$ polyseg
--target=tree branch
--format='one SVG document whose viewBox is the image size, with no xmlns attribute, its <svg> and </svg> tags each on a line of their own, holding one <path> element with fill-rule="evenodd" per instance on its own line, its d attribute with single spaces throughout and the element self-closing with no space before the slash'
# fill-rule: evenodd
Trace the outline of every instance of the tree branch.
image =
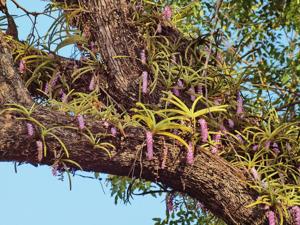
<svg viewBox="0 0 300 225">
<path fill-rule="evenodd" d="M 240 170 L 235 169 L 227 162 L 217 156 L 203 150 L 198 153 L 194 163 L 191 167 L 185 164 L 185 154 L 180 154 L 180 157 L 176 157 L 177 153 L 181 152 L 178 146 L 175 146 L 170 142 L 166 144 L 169 152 L 165 170 L 160 168 L 162 154 L 163 144 L 158 141 L 155 142 L 155 156 L 153 160 L 149 161 L 145 161 L 144 143 L 145 139 L 143 130 L 138 128 L 130 128 L 126 129 L 126 137 L 121 136 L 121 134 L 117 137 L 107 136 L 100 141 L 112 143 L 117 149 L 110 152 L 113 158 L 109 158 L 107 154 L 96 149 L 92 145 L 79 129 L 70 129 L 62 127 L 55 129 L 55 133 L 67 147 L 70 155 L 70 159 L 80 164 L 84 171 L 102 172 L 122 176 L 126 176 L 139 177 L 150 181 L 161 182 L 177 191 L 185 193 L 198 200 L 205 203 L 206 207 L 229 224 L 262 224 L 264 210 L 258 207 L 254 208 L 244 208 L 256 198 L 256 194 L 247 187 L 245 183 L 246 179 Z M 35 164 L 53 165 L 58 160 L 54 157 L 55 153 L 62 151 L 60 145 L 56 139 L 50 137 L 46 139 L 48 150 L 47 157 L 40 162 L 38 162 L 36 141 L 41 139 L 39 129 L 35 126 L 35 137 L 29 137 L 27 133 L 25 122 L 17 119 L 20 117 L 10 112 L 7 112 L 0 116 L 0 127 L 2 128 L 0 134 L 0 161 L 14 161 Z M 61 113 L 52 111 L 44 108 L 39 108 L 31 116 L 47 127 L 62 126 L 77 126 L 74 117 L 67 116 Z M 88 128 L 94 133 L 102 133 L 104 134 L 108 132 L 102 122 L 96 122 L 92 120 L 86 122 Z M 75 165 L 69 164 L 68 167 L 78 169 Z"/>
</svg>

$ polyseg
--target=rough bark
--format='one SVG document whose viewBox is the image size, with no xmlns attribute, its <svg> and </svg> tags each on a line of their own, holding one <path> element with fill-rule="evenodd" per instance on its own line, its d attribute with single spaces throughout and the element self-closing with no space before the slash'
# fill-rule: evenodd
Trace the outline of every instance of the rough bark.
<svg viewBox="0 0 300 225">
<path fill-rule="evenodd" d="M 112 143 L 116 146 L 116 150 L 111 152 L 112 156 L 111 160 L 105 153 L 93 148 L 93 147 L 80 131 L 61 128 L 56 130 L 56 133 L 59 137 L 67 146 L 70 154 L 70 158 L 79 164 L 86 171 L 102 172 L 122 176 L 130 176 L 139 177 L 151 181 L 161 182 L 179 192 L 185 193 L 198 200 L 205 203 L 206 207 L 229 224 L 260 224 L 264 218 L 264 213 L 263 209 L 257 208 L 244 208 L 254 200 L 256 196 L 255 192 L 251 191 L 245 184 L 246 179 L 241 171 L 237 170 L 224 160 L 205 151 L 200 151 L 197 155 L 195 162 L 192 166 L 186 165 L 184 158 L 185 154 L 177 158 L 174 153 L 178 152 L 178 147 L 172 145 L 172 143 L 166 143 L 170 151 L 165 169 L 160 169 L 162 149 L 164 146 L 158 141 L 155 142 L 155 156 L 153 160 L 149 161 L 145 160 L 145 149 L 144 142 L 145 138 L 142 129 L 134 128 L 130 128 L 126 130 L 127 137 L 107 137 L 102 141 Z M 46 142 L 49 150 L 48 156 L 39 162 L 37 158 L 37 153 L 36 141 L 41 139 L 37 126 L 35 130 L 35 136 L 30 138 L 28 136 L 25 122 L 21 120 L 17 120 L 16 116 L 10 113 L 6 113 L 0 117 L 0 161 L 14 161 L 35 164 L 41 164 L 52 165 L 55 160 L 53 156 L 53 151 L 59 151 L 60 147 L 57 141 L 52 138 L 46 138 Z M 36 110 L 32 116 L 40 122 L 48 127 L 59 125 L 71 125 L 78 126 L 74 122 L 74 118 L 46 109 L 41 108 Z M 102 122 L 91 121 L 86 123 L 93 132 L 99 132 L 103 133 L 107 132 L 104 127 Z M 75 167 L 70 164 L 69 167 Z"/>
<path fill-rule="evenodd" d="M 137 92 L 138 80 L 142 72 L 137 60 L 139 53 L 143 47 L 137 29 L 129 25 L 129 7 L 126 0 L 102 1 L 90 0 L 86 3 L 92 11 L 90 19 L 93 32 L 92 31 L 93 38 L 96 42 L 100 50 L 101 54 L 107 66 L 108 77 L 107 77 L 110 93 L 118 100 L 124 101 L 124 106 L 129 101 L 128 105 L 137 99 Z M 118 56 L 127 56 L 124 58 L 118 58 Z M 128 98 L 124 98 L 124 96 L 128 96 Z"/>
<path fill-rule="evenodd" d="M 177 191 L 185 193 L 204 203 L 209 210 L 229 224 L 235 225 L 240 224 L 247 225 L 264 224 L 264 211 L 261 207 L 245 208 L 257 197 L 255 192 L 247 187 L 245 183 L 247 179 L 242 172 L 236 169 L 223 159 L 203 150 L 199 151 L 193 165 L 186 165 L 184 152 L 177 157 L 180 148 L 171 142 L 167 142 L 169 153 L 165 169 L 160 169 L 162 150 L 165 146 L 159 141 L 155 140 L 155 155 L 153 160 L 149 161 L 145 160 L 145 138 L 143 130 L 138 128 L 126 128 L 126 137 L 119 132 L 117 137 L 106 137 L 102 141 L 112 143 L 117 149 L 111 151 L 112 158 L 92 146 L 79 129 L 62 128 L 55 129 L 55 134 L 63 141 L 68 148 L 70 155 L 70 159 L 78 163 L 86 171 L 103 172 L 123 176 L 130 176 L 139 177 L 151 181 L 161 182 Z M 136 31 L 126 24 L 128 13 L 126 0 L 103 0 L 89 2 L 94 5 L 95 25 L 99 32 L 97 36 L 101 54 L 107 66 L 107 80 L 112 79 L 112 82 L 108 82 L 115 95 L 123 99 L 127 92 L 134 89 L 141 70 L 138 64 L 134 59 L 140 46 Z M 24 120 L 20 120 L 20 115 L 5 110 L 0 116 L 0 161 L 14 161 L 35 164 L 53 165 L 56 159 L 54 153 L 62 150 L 56 139 L 46 137 L 47 146 L 49 150 L 47 156 L 39 163 L 36 142 L 41 139 L 39 127 L 35 127 L 35 133 L 34 137 L 28 137 L 26 126 Z M 0 113 L 5 107 L 4 103 L 14 102 L 23 105 L 31 105 L 32 101 L 19 76 L 13 68 L 11 58 L 3 47 L 0 57 Z M 60 126 L 70 126 L 77 127 L 76 119 L 45 107 L 38 107 L 31 116 L 47 127 Z M 99 132 L 103 133 L 107 132 L 102 122 L 86 120 L 87 127 L 95 133 Z M 113 59 L 119 55 L 130 56 L 125 59 Z M 135 99 L 135 93 L 130 93 L 131 101 Z M 70 164 L 71 169 L 75 165 Z"/>
</svg>

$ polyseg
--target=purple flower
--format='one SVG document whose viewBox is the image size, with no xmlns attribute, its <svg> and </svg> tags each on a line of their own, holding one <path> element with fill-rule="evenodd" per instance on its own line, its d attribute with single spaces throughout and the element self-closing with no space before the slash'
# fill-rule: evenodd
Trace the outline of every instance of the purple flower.
<svg viewBox="0 0 300 225">
<path fill-rule="evenodd" d="M 44 91 L 46 94 L 49 92 L 49 84 L 48 82 L 45 84 Z"/>
<path fill-rule="evenodd" d="M 259 175 L 256 169 L 254 168 L 256 167 L 252 167 L 251 170 L 252 175 L 255 180 L 259 180 L 259 178 L 260 180 Z"/>
<path fill-rule="evenodd" d="M 115 127 L 111 127 L 111 133 L 113 137 L 116 137 L 117 133 L 117 131 Z"/>
<path fill-rule="evenodd" d="M 268 140 L 268 141 L 265 142 L 265 148 L 268 149 L 269 149 L 271 143 L 272 142 Z"/>
<path fill-rule="evenodd" d="M 237 115 L 242 115 L 244 113 L 243 104 L 243 100 L 240 94 L 241 93 L 238 93 L 237 100 L 237 112 L 236 110 Z"/>
<path fill-rule="evenodd" d="M 184 85 L 181 79 L 178 79 L 177 84 L 179 88 L 184 88 Z"/>
<path fill-rule="evenodd" d="M 228 125 L 230 128 L 234 128 L 234 124 L 235 125 L 233 120 L 231 119 L 226 120 L 228 121 Z"/>
<path fill-rule="evenodd" d="M 146 155 L 148 160 L 152 160 L 153 158 L 153 133 L 150 131 L 146 131 L 146 137 L 147 151 Z"/>
<path fill-rule="evenodd" d="M 79 126 L 79 127 L 81 130 L 85 128 L 85 125 L 83 116 L 80 114 L 78 114 L 77 118 Z"/>
<path fill-rule="evenodd" d="M 267 214 L 269 225 L 275 225 L 276 224 L 275 219 L 275 213 L 273 211 L 269 211 L 265 214 Z"/>
<path fill-rule="evenodd" d="M 107 128 L 109 127 L 109 123 L 106 121 L 104 121 L 103 125 L 106 129 Z"/>
<path fill-rule="evenodd" d="M 90 48 L 93 53 L 96 53 L 97 51 L 97 47 L 95 43 L 96 42 L 90 42 Z"/>
<path fill-rule="evenodd" d="M 202 142 L 207 142 L 208 138 L 208 132 L 207 121 L 206 123 L 205 119 L 199 119 L 199 121 L 198 121 L 200 125 L 201 131 Z"/>
<path fill-rule="evenodd" d="M 281 153 L 280 152 L 279 148 L 277 143 L 274 142 L 272 146 L 273 151 L 277 154 Z"/>
<path fill-rule="evenodd" d="M 295 225 L 300 225 L 300 207 L 298 206 L 294 206 L 291 208 L 291 212 Z"/>
<path fill-rule="evenodd" d="M 198 209 L 202 209 L 202 211 L 205 207 L 204 204 L 198 201 L 196 205 L 197 210 Z"/>
<path fill-rule="evenodd" d="M 221 138 L 221 132 L 217 132 L 219 133 L 215 134 L 214 139 L 214 141 L 218 144 L 222 143 L 220 142 Z"/>
<path fill-rule="evenodd" d="M 179 90 L 183 88 L 183 82 L 179 79 L 177 82 L 177 86 L 174 87 L 173 90 L 174 95 L 179 96 L 180 96 L 180 91 Z"/>
<path fill-rule="evenodd" d="M 56 73 L 50 82 L 50 87 L 54 87 L 55 86 L 57 82 L 59 77 L 60 77 L 60 73 L 58 73 L 60 72 Z"/>
<path fill-rule="evenodd" d="M 239 142 L 243 144 L 244 142 L 243 137 L 239 134 L 236 135 L 236 136 Z"/>
<path fill-rule="evenodd" d="M 222 124 L 220 126 L 221 133 L 225 135 L 226 135 L 227 131 L 226 127 Z"/>
<path fill-rule="evenodd" d="M 23 74 L 25 72 L 26 68 L 26 64 L 25 60 L 20 60 L 18 69 L 19 73 Z"/>
<path fill-rule="evenodd" d="M 38 154 L 37 158 L 39 163 L 40 161 L 41 163 L 43 156 L 43 145 L 42 141 L 36 141 L 37 150 Z"/>
<path fill-rule="evenodd" d="M 203 85 L 198 84 L 197 87 L 197 94 L 202 95 L 203 95 L 202 86 Z"/>
<path fill-rule="evenodd" d="M 172 12 L 171 7 L 167 5 L 166 7 L 165 5 L 165 7 L 162 13 L 163 13 L 163 18 L 167 20 L 170 20 L 172 16 Z"/>
<path fill-rule="evenodd" d="M 67 96 L 62 90 L 61 96 L 61 100 L 63 103 L 67 103 Z"/>
<path fill-rule="evenodd" d="M 142 76 L 142 91 L 145 95 L 147 93 L 148 79 L 148 72 L 147 71 L 143 71 Z"/>
<path fill-rule="evenodd" d="M 215 146 L 214 145 L 211 149 L 211 153 L 213 154 L 217 154 L 218 150 L 219 149 Z"/>
<path fill-rule="evenodd" d="M 258 149 L 258 145 L 256 144 L 252 147 L 253 151 L 257 151 Z"/>
<path fill-rule="evenodd" d="M 34 132 L 33 125 L 30 123 L 26 123 L 28 135 L 29 137 L 33 136 Z"/>
<path fill-rule="evenodd" d="M 52 166 L 52 174 L 53 176 L 57 176 L 58 169 L 59 167 L 58 163 L 54 163 Z"/>
<path fill-rule="evenodd" d="M 215 136 L 214 134 L 214 139 L 213 139 L 215 143 L 211 150 L 212 154 L 216 154 L 218 152 L 218 148 L 221 143 L 221 132 L 218 132 Z"/>
<path fill-rule="evenodd" d="M 192 142 L 189 142 L 189 145 L 187 153 L 187 164 L 192 165 L 194 161 L 194 148 Z"/>
<path fill-rule="evenodd" d="M 90 81 L 89 86 L 89 90 L 92 91 L 95 89 L 95 76 L 93 75 Z"/>
<path fill-rule="evenodd" d="M 87 60 L 87 57 L 83 55 L 80 57 L 80 61 L 82 62 Z"/>
<path fill-rule="evenodd" d="M 196 97 L 195 94 L 195 90 L 194 86 L 191 86 L 189 90 L 190 94 L 191 101 L 195 101 Z"/>
<path fill-rule="evenodd" d="M 179 95 L 180 97 L 180 93 L 179 90 L 175 87 L 174 87 L 172 92 L 173 92 L 174 95 L 178 97 Z"/>
<path fill-rule="evenodd" d="M 142 64 L 144 64 L 145 66 L 146 62 L 146 54 L 144 49 L 143 49 L 140 54 L 140 56 Z"/>
<path fill-rule="evenodd" d="M 174 198 L 172 194 L 171 195 L 167 195 L 166 203 L 168 211 L 171 212 L 174 210 L 173 198 Z"/>
</svg>

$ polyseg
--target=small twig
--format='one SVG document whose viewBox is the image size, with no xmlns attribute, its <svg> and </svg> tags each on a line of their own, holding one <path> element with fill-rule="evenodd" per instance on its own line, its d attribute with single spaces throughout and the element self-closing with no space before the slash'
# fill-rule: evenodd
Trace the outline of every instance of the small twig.
<svg viewBox="0 0 300 225">
<path fill-rule="evenodd" d="M 35 17 L 39 15 L 41 15 L 45 13 L 43 12 L 30 12 L 26 9 L 23 7 L 18 3 L 14 0 L 10 0 L 15 4 L 15 6 L 23 11 L 27 14 L 31 15 Z"/>
<path fill-rule="evenodd" d="M 276 111 L 280 111 L 286 108 L 289 108 L 295 105 L 300 104 L 300 100 L 292 102 L 291 103 L 287 103 L 280 107 L 276 108 Z"/>
</svg>

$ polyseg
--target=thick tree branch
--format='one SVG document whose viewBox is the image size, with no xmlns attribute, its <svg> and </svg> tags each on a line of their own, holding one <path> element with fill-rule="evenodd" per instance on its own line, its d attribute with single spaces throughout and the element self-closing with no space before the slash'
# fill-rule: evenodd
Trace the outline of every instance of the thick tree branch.
<svg viewBox="0 0 300 225">
<path fill-rule="evenodd" d="M 177 159 L 178 148 L 170 143 L 165 146 L 157 140 L 155 143 L 155 158 L 151 161 L 145 161 L 144 144 L 145 138 L 142 129 L 134 128 L 130 128 L 126 130 L 127 137 L 107 137 L 101 141 L 111 143 L 116 146 L 116 150 L 111 152 L 113 158 L 109 158 L 105 153 L 93 148 L 88 139 L 83 136 L 81 131 L 65 128 L 60 128 L 56 130 L 56 134 L 67 146 L 70 154 L 70 158 L 79 164 L 86 171 L 103 172 L 123 176 L 130 176 L 139 177 L 151 181 L 157 181 L 165 184 L 177 191 L 185 193 L 198 200 L 204 203 L 206 207 L 229 224 L 261 224 L 263 218 L 264 210 L 259 208 L 244 208 L 255 199 L 256 194 L 247 187 L 245 183 L 246 180 L 243 174 L 221 158 L 212 155 L 208 152 L 202 150 L 198 153 L 194 163 L 191 167 L 185 164 L 185 154 L 182 153 Z M 16 116 L 10 113 L 0 116 L 0 161 L 14 161 L 38 164 L 36 141 L 41 139 L 37 129 L 33 138 L 28 138 L 25 122 L 21 120 L 18 120 Z M 32 116 L 44 125 L 49 127 L 65 125 L 72 126 L 77 126 L 74 122 L 74 118 L 55 112 L 41 108 L 36 110 Z M 49 150 L 48 156 L 42 160 L 41 164 L 51 165 L 55 162 L 54 151 L 61 151 L 59 143 L 54 138 L 46 138 L 46 142 Z M 102 122 L 97 122 L 91 121 L 86 124 L 93 132 L 107 133 Z M 166 169 L 160 169 L 162 151 L 163 147 L 168 147 L 169 151 Z"/>
</svg>

